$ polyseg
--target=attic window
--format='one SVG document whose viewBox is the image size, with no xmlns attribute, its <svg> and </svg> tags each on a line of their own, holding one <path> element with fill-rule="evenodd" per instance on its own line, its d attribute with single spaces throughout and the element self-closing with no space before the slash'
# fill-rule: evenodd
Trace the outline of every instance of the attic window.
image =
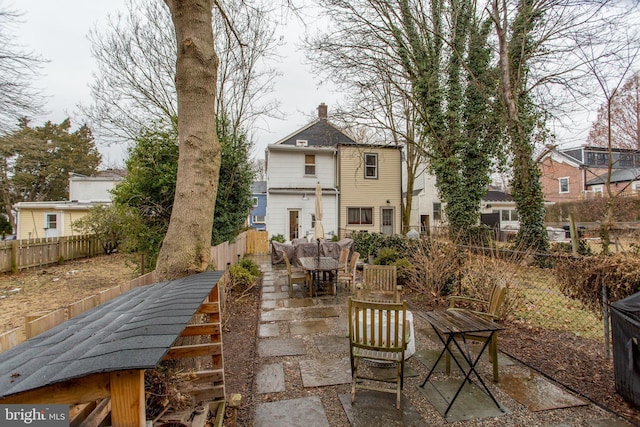
<svg viewBox="0 0 640 427">
<path fill-rule="evenodd" d="M 308 145 L 308 141 L 306 140 L 296 140 L 296 146 L 299 147 L 307 147 Z"/>
</svg>

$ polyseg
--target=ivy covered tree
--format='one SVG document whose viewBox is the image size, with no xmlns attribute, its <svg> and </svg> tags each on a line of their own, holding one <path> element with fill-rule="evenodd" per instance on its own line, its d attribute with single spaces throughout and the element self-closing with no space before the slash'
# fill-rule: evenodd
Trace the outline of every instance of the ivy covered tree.
<svg viewBox="0 0 640 427">
<path fill-rule="evenodd" d="M 545 213 L 543 192 L 540 180 L 541 172 L 535 160 L 534 149 L 537 142 L 546 140 L 545 117 L 544 112 L 535 102 L 530 91 L 531 65 L 534 57 L 543 49 L 539 29 L 545 25 L 547 6 L 532 0 L 517 1 L 512 11 L 507 3 L 493 2 L 491 12 L 491 18 L 496 30 L 499 55 L 499 67 L 500 97 L 510 151 L 513 176 L 511 183 L 512 196 L 518 208 L 520 227 L 516 240 L 517 246 L 531 249 L 538 252 L 546 252 L 550 249 L 545 224 Z M 514 14 L 513 20 L 507 25 L 510 12 Z"/>
<path fill-rule="evenodd" d="M 127 248 L 148 254 L 150 264 L 155 261 L 169 224 L 174 200 L 179 149 L 175 121 L 169 125 L 158 121 L 149 130 L 144 130 L 131 150 L 126 165 L 129 174 L 114 190 L 114 205 L 122 207 L 129 207 L 136 212 L 140 225 L 133 226 L 128 236 Z M 223 120 L 218 120 L 218 136 L 222 149 L 222 160 L 220 172 L 219 189 L 216 199 L 214 224 L 210 244 L 215 245 L 234 238 L 242 228 L 252 204 L 251 189 L 253 174 L 248 158 L 250 145 L 244 134 L 239 134 L 235 137 L 226 133 L 229 129 Z"/>
<path fill-rule="evenodd" d="M 441 200 L 446 202 L 446 213 L 452 237 L 467 238 L 471 229 L 480 222 L 480 201 L 486 192 L 495 157 L 499 154 L 500 131 L 495 119 L 494 103 L 495 85 L 493 69 L 490 64 L 490 48 L 488 43 L 490 21 L 478 19 L 475 2 L 464 0 L 451 1 L 449 7 L 443 2 L 431 2 L 430 17 L 420 16 L 418 5 L 405 0 L 399 2 L 402 19 L 394 30 L 396 49 L 412 86 L 412 94 L 421 114 L 420 118 L 426 137 L 425 149 L 429 154 L 429 167 L 437 178 L 437 186 Z"/>
</svg>

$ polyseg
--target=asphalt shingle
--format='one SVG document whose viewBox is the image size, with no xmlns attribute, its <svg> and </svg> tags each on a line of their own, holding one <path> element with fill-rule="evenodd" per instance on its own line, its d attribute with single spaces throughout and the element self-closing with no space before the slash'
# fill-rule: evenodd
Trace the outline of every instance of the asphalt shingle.
<svg viewBox="0 0 640 427">
<path fill-rule="evenodd" d="M 75 317 L 5 352 L 0 354 L 0 398 L 92 374 L 134 369 L 152 369 L 159 363 L 222 276 L 222 271 L 202 273 L 171 281 L 163 282 L 134 289 Z"/>
</svg>

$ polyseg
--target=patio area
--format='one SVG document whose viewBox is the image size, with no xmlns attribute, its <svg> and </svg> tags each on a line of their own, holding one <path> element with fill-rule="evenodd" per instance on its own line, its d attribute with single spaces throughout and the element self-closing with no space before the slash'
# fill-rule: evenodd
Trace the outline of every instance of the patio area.
<svg viewBox="0 0 640 427">
<path fill-rule="evenodd" d="M 447 406 L 464 377 L 453 363 L 451 376 L 444 373 L 444 360 L 440 361 L 424 388 L 420 387 L 441 351 L 442 345 L 423 312 L 413 310 L 415 352 L 406 362 L 400 411 L 395 408 L 395 398 L 393 394 L 359 390 L 352 405 L 347 314 L 348 291 L 340 286 L 338 302 L 331 294 L 315 299 L 309 297 L 304 285 L 295 284 L 293 295 L 289 294 L 286 270 L 271 265 L 270 259 L 256 259 L 264 273 L 262 285 L 258 345 L 258 362 L 255 380 L 255 426 L 285 425 L 290 426 L 359 426 L 444 426 L 454 424 L 489 426 L 535 425 L 548 426 L 629 426 L 626 421 L 573 394 L 527 367 L 519 364 L 503 354 L 499 355 L 500 383 L 493 383 L 492 366 L 488 354 L 484 354 L 476 368 L 499 405 L 494 403 L 476 380 L 466 384 L 445 418 Z M 385 367 L 371 365 L 367 367 L 376 377 L 394 376 L 395 372 Z M 471 348 L 472 352 L 480 351 L 480 345 Z"/>
</svg>

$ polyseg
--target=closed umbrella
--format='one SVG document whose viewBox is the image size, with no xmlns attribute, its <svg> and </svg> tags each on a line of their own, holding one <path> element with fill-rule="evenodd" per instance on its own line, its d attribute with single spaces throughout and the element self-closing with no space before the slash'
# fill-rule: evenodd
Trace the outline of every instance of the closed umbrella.
<svg viewBox="0 0 640 427">
<path fill-rule="evenodd" d="M 322 222 L 323 213 L 322 196 L 322 189 L 319 182 L 316 187 L 315 196 L 315 216 L 314 239 L 324 239 L 325 235 L 324 228 Z"/>
</svg>

